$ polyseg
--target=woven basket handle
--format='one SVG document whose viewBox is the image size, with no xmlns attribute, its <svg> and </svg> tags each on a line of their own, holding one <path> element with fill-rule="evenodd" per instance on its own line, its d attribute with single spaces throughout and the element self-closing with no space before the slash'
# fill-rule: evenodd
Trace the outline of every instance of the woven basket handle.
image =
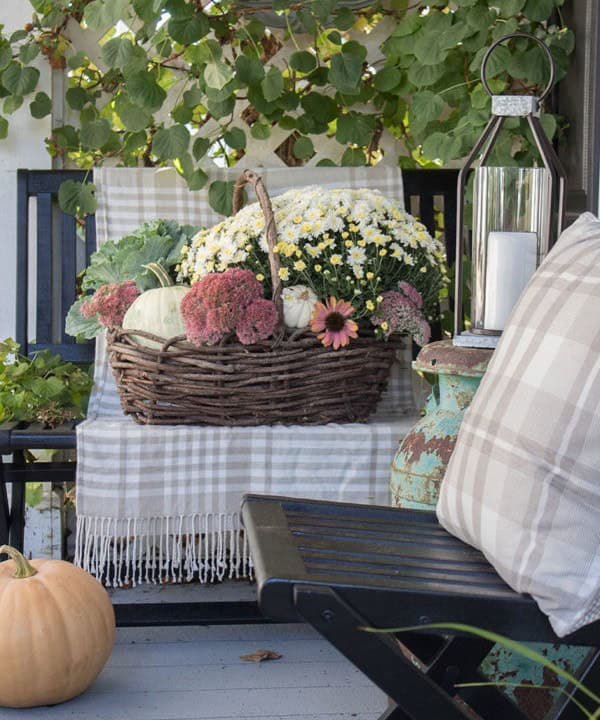
<svg viewBox="0 0 600 720">
<path fill-rule="evenodd" d="M 273 210 L 270 199 L 261 176 L 250 170 L 245 170 L 238 178 L 235 184 L 233 194 L 233 210 L 236 214 L 243 205 L 243 190 L 246 184 L 250 184 L 254 190 L 265 218 L 265 230 L 272 283 L 272 299 L 276 306 L 280 320 L 280 326 L 283 327 L 283 316 L 282 283 L 279 275 L 280 265 L 278 255 L 274 249 L 278 239 Z"/>
</svg>

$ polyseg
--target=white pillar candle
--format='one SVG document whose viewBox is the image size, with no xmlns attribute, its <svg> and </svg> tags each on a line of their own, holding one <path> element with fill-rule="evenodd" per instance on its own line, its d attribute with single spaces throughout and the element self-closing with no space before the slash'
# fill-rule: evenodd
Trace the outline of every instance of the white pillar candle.
<svg viewBox="0 0 600 720">
<path fill-rule="evenodd" d="M 484 329 L 502 331 L 505 326 L 507 319 L 519 297 L 536 268 L 537 260 L 537 234 L 528 232 L 508 232 L 492 231 L 488 235 L 484 304 Z"/>
</svg>

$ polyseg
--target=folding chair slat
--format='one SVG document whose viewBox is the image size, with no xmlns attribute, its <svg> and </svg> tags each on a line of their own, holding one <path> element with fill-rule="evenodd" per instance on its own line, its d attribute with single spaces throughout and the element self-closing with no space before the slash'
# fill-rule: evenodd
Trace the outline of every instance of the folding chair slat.
<svg viewBox="0 0 600 720">
<path fill-rule="evenodd" d="M 380 566 L 390 566 L 394 568 L 405 567 L 421 567 L 425 571 L 437 572 L 443 569 L 449 572 L 455 571 L 467 574 L 470 572 L 487 574 L 500 585 L 502 582 L 489 567 L 480 562 L 474 561 L 466 561 L 462 563 L 451 558 L 436 558 L 428 557 L 425 565 L 423 554 L 380 554 L 371 551 L 365 552 L 364 547 L 357 551 L 354 547 L 347 551 L 343 551 L 338 548 L 334 551 L 327 547 L 324 542 L 322 551 L 317 542 L 309 547 L 302 545 L 299 549 L 306 563 L 317 563 L 333 555 L 340 562 L 367 563 L 376 562 Z"/>
<path fill-rule="evenodd" d="M 480 578 L 475 577 L 471 582 L 457 567 L 453 572 L 447 568 L 420 568 L 405 562 L 376 564 L 372 563 L 355 561 L 350 558 L 345 560 L 339 559 L 335 563 L 322 559 L 314 558 L 307 562 L 303 554 L 308 570 L 313 573 L 338 573 L 347 575 L 359 574 L 365 577 L 377 576 L 386 577 L 394 581 L 400 574 L 403 578 L 410 578 L 415 581 L 429 581 L 438 586 L 444 583 L 454 584 L 458 579 L 462 587 L 471 586 L 482 589 L 489 588 L 489 582 L 483 583 Z M 500 593 L 503 589 L 503 583 L 497 578 L 494 584 Z"/>
<path fill-rule="evenodd" d="M 460 576 L 453 577 L 441 575 L 437 577 L 430 575 L 425 576 L 421 573 L 400 572 L 393 574 L 380 574 L 342 568 L 337 565 L 323 570 L 313 565 L 305 565 L 308 577 L 311 581 L 327 584 L 351 585 L 356 588 L 368 588 L 376 585 L 391 592 L 421 594 L 432 593 L 452 595 L 474 602 L 479 599 L 483 603 L 486 599 L 497 600 L 502 599 L 511 602 L 520 597 L 510 590 L 499 584 L 491 584 L 483 579 L 478 583 Z M 525 602 L 529 601 L 524 597 Z"/>
<path fill-rule="evenodd" d="M 456 563 L 464 572 L 469 568 L 475 572 L 485 572 L 493 576 L 494 573 L 479 553 L 465 553 L 463 549 L 441 544 L 436 541 L 428 542 L 423 536 L 414 538 L 396 537 L 374 540 L 367 534 L 353 532 L 347 536 L 334 532 L 324 532 L 312 535 L 292 531 L 292 535 L 295 539 L 300 553 L 308 556 L 311 552 L 326 551 L 333 556 L 346 553 L 377 557 L 384 561 L 394 562 L 401 559 L 414 559 L 420 563 L 427 562 L 436 565 Z"/>
<path fill-rule="evenodd" d="M 394 533 L 394 539 L 398 540 L 405 535 L 410 540 L 417 540 L 422 537 L 430 541 L 437 541 L 444 545 L 448 538 L 436 528 L 425 527 L 421 524 L 405 523 L 399 524 L 362 522 L 358 519 L 353 523 L 349 520 L 340 521 L 334 518 L 320 518 L 316 520 L 306 520 L 302 522 L 288 515 L 290 530 L 296 534 L 318 532 L 330 534 L 341 533 L 345 536 L 352 535 L 353 532 L 360 533 L 361 538 L 367 536 L 389 538 L 390 532 Z M 401 534 L 398 529 L 402 528 Z"/>
</svg>

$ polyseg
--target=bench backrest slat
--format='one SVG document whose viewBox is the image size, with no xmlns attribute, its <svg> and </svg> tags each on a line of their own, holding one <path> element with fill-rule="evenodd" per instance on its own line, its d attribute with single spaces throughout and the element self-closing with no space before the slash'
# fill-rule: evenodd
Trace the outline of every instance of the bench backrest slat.
<svg viewBox="0 0 600 720">
<path fill-rule="evenodd" d="M 60 297 L 61 317 L 65 318 L 71 306 L 76 298 L 76 290 L 75 283 L 71 280 L 77 277 L 77 237 L 76 226 L 71 222 L 69 217 L 63 214 L 61 221 L 61 265 L 60 272 L 61 281 L 60 285 L 61 293 Z"/>
<path fill-rule="evenodd" d="M 436 230 L 435 215 L 439 212 L 443 213 L 444 225 L 443 223 L 448 267 L 454 263 L 455 255 L 458 170 L 451 169 L 447 170 L 403 170 L 403 177 L 406 210 L 418 216 L 432 234 Z"/>
<path fill-rule="evenodd" d="M 36 336 L 42 343 L 46 339 L 52 338 L 52 328 L 53 268 L 52 256 L 53 246 L 53 229 L 52 194 L 47 192 L 37 194 L 37 258 L 36 262 L 37 268 L 36 292 L 37 296 L 36 329 Z"/>
</svg>

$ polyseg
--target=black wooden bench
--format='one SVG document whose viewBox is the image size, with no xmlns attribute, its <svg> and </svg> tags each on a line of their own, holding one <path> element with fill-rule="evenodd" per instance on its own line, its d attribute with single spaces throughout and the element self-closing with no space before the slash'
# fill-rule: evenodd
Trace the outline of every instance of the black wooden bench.
<svg viewBox="0 0 600 720">
<path fill-rule="evenodd" d="M 266 496 L 248 495 L 243 500 L 242 516 L 255 566 L 260 609 L 266 617 L 280 621 L 304 620 L 312 625 L 394 701 L 379 720 L 474 720 L 467 705 L 487 720 L 525 720 L 525 714 L 496 687 L 456 688 L 457 684 L 485 681 L 477 668 L 495 644 L 466 633 L 401 632 L 399 645 L 394 634 L 364 632 L 361 627 L 386 628 L 417 627 L 434 623 L 456 623 L 472 625 L 522 641 L 573 644 L 591 646 L 579 678 L 597 694 L 600 690 L 600 621 L 559 640 L 531 597 L 512 592 L 481 554 L 442 529 L 433 512 Z M 551 717 L 567 720 L 583 717 L 577 707 L 565 697 L 554 708 Z M 590 703 L 578 690 L 575 696 L 579 702 Z"/>
<path fill-rule="evenodd" d="M 78 226 L 75 218 L 61 212 L 57 203 L 58 190 L 63 180 L 84 180 L 84 171 L 59 170 L 55 171 L 18 170 L 18 203 L 16 329 L 15 338 L 26 356 L 44 349 L 58 353 L 66 360 L 84 364 L 93 362 L 94 342 L 78 343 L 64 332 L 64 319 L 77 294 L 77 274 L 86 266 L 95 247 L 95 218 L 88 217 L 84 227 Z M 26 483 L 42 480 L 55 483 L 75 481 L 75 462 L 25 463 L 24 452 L 29 449 L 75 449 L 75 423 L 49 430 L 35 424 L 12 423 L 0 426 L 0 544 L 7 542 L 18 548 L 23 549 Z M 446 237 L 455 238 L 456 201 L 455 194 L 457 170 L 403 172 L 406 206 L 431 230 L 436 226 L 435 215 L 443 209 Z M 122 624 L 164 624 L 164 605 L 154 616 L 152 606 L 118 606 L 118 621 Z M 218 608 L 210 609 L 205 602 L 203 611 L 208 610 L 207 621 L 222 618 L 225 623 L 246 616 L 256 619 L 258 612 L 254 604 L 217 603 Z M 197 607 L 178 603 L 169 616 L 177 623 L 202 622 Z M 9 504 L 7 493 L 7 484 L 12 484 L 12 499 Z M 11 461 L 2 462 L 2 454 L 13 456 Z M 448 249 L 451 263 L 454 243 L 450 243 Z M 34 268 L 31 262 L 32 257 L 36 258 Z M 31 327 L 32 311 L 35 319 Z"/>
</svg>

